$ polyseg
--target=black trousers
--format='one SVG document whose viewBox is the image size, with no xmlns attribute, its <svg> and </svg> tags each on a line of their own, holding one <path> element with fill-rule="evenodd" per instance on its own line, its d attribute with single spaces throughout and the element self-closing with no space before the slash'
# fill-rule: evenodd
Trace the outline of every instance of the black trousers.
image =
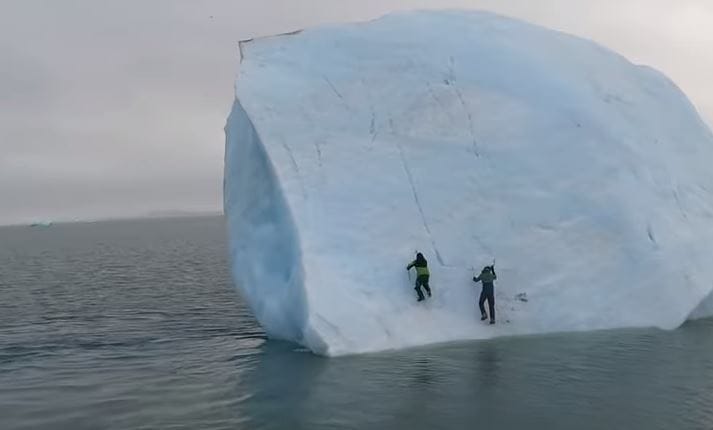
<svg viewBox="0 0 713 430">
<path fill-rule="evenodd" d="M 481 292 L 479 300 L 479 306 L 481 315 L 486 316 L 484 304 L 487 299 L 488 305 L 490 318 L 491 322 L 495 320 L 495 310 L 494 289 L 492 285 L 490 286 L 484 285 Z"/>
<path fill-rule="evenodd" d="M 429 296 L 431 296 L 431 291 L 429 285 L 429 275 L 421 275 L 417 277 L 415 283 L 415 289 L 418 295 L 419 299 L 424 299 L 424 296 L 422 292 L 420 287 L 423 287 L 425 289 Z"/>
</svg>

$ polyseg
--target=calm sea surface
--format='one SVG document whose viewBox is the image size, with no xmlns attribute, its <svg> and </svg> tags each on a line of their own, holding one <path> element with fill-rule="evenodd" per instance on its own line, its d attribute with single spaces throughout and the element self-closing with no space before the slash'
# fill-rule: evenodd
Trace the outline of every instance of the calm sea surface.
<svg viewBox="0 0 713 430">
<path fill-rule="evenodd" d="M 671 332 L 655 330 L 627 330 L 500 339 L 334 359 L 319 358 L 292 344 L 269 341 L 231 284 L 226 256 L 225 226 L 222 217 L 120 221 L 54 225 L 48 228 L 0 227 L 0 429 L 499 429 L 713 429 L 713 320 L 697 321 Z"/>
</svg>

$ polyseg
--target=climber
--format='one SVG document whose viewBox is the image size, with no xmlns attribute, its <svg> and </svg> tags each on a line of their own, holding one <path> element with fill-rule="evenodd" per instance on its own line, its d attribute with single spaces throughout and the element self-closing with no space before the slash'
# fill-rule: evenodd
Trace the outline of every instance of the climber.
<svg viewBox="0 0 713 430">
<path fill-rule="evenodd" d="M 407 266 L 407 271 L 414 267 L 415 267 L 417 276 L 415 283 L 415 289 L 418 295 L 418 300 L 419 302 L 424 300 L 424 296 L 420 288 L 422 285 L 429 297 L 431 297 L 431 290 L 429 286 L 429 279 L 430 275 L 429 271 L 427 267 L 427 261 L 422 253 L 418 252 L 414 261 Z"/>
<path fill-rule="evenodd" d="M 497 278 L 494 268 L 494 264 L 483 268 L 479 276 L 473 277 L 473 282 L 482 282 L 482 289 L 479 300 L 479 306 L 481 314 L 481 321 L 486 320 L 488 316 L 485 311 L 484 302 L 488 300 L 488 305 L 490 317 L 490 324 L 495 324 L 495 312 L 494 289 L 493 281 Z"/>
</svg>

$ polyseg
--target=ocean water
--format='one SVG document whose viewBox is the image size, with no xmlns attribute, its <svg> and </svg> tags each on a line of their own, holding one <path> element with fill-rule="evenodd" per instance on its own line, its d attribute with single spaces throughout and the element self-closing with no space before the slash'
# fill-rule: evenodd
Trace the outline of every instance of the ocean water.
<svg viewBox="0 0 713 430">
<path fill-rule="evenodd" d="M 601 429 L 713 429 L 713 320 L 693 321 L 674 331 L 647 329 L 521 337 L 458 343 L 386 353 L 330 359 L 317 357 L 290 343 L 269 341 L 232 286 L 227 262 L 224 220 L 220 217 L 119 221 L 54 225 L 48 228 L 0 227 L 0 429 Z"/>
</svg>

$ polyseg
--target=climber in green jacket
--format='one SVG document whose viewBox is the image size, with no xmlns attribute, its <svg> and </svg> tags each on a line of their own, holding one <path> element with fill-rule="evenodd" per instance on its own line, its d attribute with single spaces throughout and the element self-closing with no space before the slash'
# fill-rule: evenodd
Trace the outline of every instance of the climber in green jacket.
<svg viewBox="0 0 713 430">
<path fill-rule="evenodd" d="M 423 255 L 420 251 L 416 256 L 416 259 L 407 266 L 407 270 L 409 270 L 413 267 L 415 267 L 417 276 L 415 283 L 415 289 L 418 295 L 418 300 L 419 302 L 424 300 L 424 296 L 422 292 L 420 287 L 423 287 L 428 295 L 428 297 L 431 297 L 431 290 L 429 286 L 429 282 L 430 274 L 427 265 L 427 261 Z"/>
</svg>

